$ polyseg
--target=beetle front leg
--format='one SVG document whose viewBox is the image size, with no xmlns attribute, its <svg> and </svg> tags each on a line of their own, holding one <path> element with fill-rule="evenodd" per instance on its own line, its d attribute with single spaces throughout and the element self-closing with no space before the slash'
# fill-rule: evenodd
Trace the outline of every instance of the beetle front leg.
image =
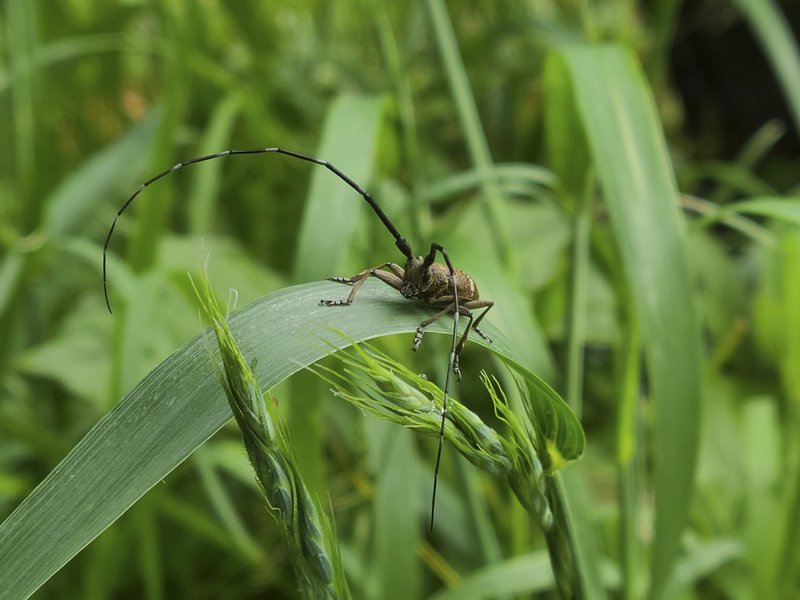
<svg viewBox="0 0 800 600">
<path fill-rule="evenodd" d="M 328 278 L 329 281 L 354 286 L 345 300 L 320 300 L 320 305 L 329 306 L 348 306 L 352 304 L 358 291 L 369 276 L 374 276 L 395 289 L 399 290 L 402 283 L 402 278 L 404 274 L 404 270 L 398 265 L 394 263 L 388 262 L 373 268 L 367 269 L 349 278 L 341 277 L 334 277 Z M 380 270 L 386 267 L 390 268 L 391 272 Z"/>
<path fill-rule="evenodd" d="M 494 302 L 490 300 L 476 300 L 467 302 L 462 305 L 472 311 L 484 308 L 486 309 L 474 321 L 471 316 L 457 347 L 457 354 L 460 354 L 466 344 L 470 330 L 474 331 L 483 339 L 488 343 L 492 343 L 491 339 L 481 331 L 478 327 L 488 311 L 494 306 Z"/>
</svg>

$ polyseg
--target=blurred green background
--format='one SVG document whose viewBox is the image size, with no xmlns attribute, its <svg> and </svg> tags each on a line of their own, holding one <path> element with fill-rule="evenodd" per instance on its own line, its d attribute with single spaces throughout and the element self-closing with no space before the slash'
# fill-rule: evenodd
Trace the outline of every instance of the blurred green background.
<svg viewBox="0 0 800 600">
<path fill-rule="evenodd" d="M 584 459 L 567 470 L 592 564 L 603 583 L 591 595 L 617 597 L 796 598 L 800 584 L 800 66 L 797 43 L 798 4 L 765 0 L 533 0 L 529 2 L 292 2 L 4 0 L 0 13 L 0 520 L 8 516 L 102 416 L 163 359 L 202 328 L 187 275 L 207 268 L 221 299 L 236 288 L 239 307 L 274 290 L 403 258 L 361 199 L 324 169 L 278 155 L 233 157 L 187 167 L 149 187 L 120 221 L 110 247 L 110 286 L 115 315 L 105 312 L 100 268 L 103 240 L 117 210 L 142 181 L 181 160 L 226 149 L 280 146 L 329 160 L 369 190 L 420 254 L 436 239 L 496 304 L 488 319 L 513 341 L 531 369 L 562 393 L 585 426 L 588 445 Z M 333 510 L 347 578 L 355 598 L 556 597 L 543 540 L 507 489 L 446 453 L 436 532 L 425 535 L 434 442 L 358 414 L 306 374 L 273 391 L 287 409 L 302 465 Z M 288 557 L 252 477 L 235 427 L 226 427 L 40 588 L 40 598 L 295 598 L 298 594 Z M 439 382 L 448 340 L 430 336 L 416 356 L 406 335 L 385 339 L 383 349 Z M 496 368 L 483 350 L 471 345 L 462 362 L 465 380 L 455 393 L 491 421 L 476 374 Z M 376 526 L 379 503 L 392 501 L 393 484 L 407 493 L 413 532 Z M 396 436 L 407 462 L 380 450 L 386 437 Z"/>
</svg>

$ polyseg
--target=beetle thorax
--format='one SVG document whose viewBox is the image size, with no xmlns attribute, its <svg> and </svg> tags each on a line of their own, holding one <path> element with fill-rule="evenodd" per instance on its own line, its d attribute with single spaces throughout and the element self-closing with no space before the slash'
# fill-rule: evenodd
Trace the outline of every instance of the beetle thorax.
<svg viewBox="0 0 800 600">
<path fill-rule="evenodd" d="M 402 295 L 407 298 L 417 298 L 429 303 L 433 303 L 442 296 L 447 294 L 451 284 L 448 268 L 444 265 L 435 262 L 426 267 L 423 257 L 411 257 L 405 265 L 403 283 L 400 290 Z"/>
</svg>

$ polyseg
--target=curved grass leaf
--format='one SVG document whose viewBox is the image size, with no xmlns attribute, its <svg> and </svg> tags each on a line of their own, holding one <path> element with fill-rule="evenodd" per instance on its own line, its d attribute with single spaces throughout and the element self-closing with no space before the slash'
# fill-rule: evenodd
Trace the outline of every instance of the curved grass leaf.
<svg viewBox="0 0 800 600">
<path fill-rule="evenodd" d="M 466 192 L 481 185 L 488 179 L 493 179 L 500 183 L 510 183 L 533 188 L 550 188 L 554 183 L 555 178 L 552 172 L 543 167 L 534 164 L 520 163 L 497 163 L 486 169 L 475 167 L 433 182 L 422 188 L 420 195 L 421 199 L 430 203 L 448 202 L 452 197 Z"/>
<path fill-rule="evenodd" d="M 796 225 L 800 225 L 800 198 L 774 196 L 776 197 L 758 197 L 726 205 L 700 219 L 694 226 L 701 227 L 710 225 L 718 221 L 723 220 L 732 215 L 747 214 L 779 220 Z"/>
<path fill-rule="evenodd" d="M 0 527 L 0 598 L 26 598 L 221 427 L 232 414 L 209 360 L 209 351 L 203 335 L 198 335 L 158 366 L 108 413 Z M 330 353 L 332 349 L 350 345 L 336 330 L 356 341 L 397 333 L 411 333 L 429 312 L 421 303 L 408 302 L 378 282 L 369 281 L 354 306 L 336 309 L 317 305 L 320 298 L 341 294 L 342 287 L 327 281 L 286 288 L 260 299 L 230 317 L 230 328 L 262 387 L 268 388 Z M 529 382 L 536 382 L 535 403 L 551 403 L 550 409 L 541 409 L 553 417 L 542 426 L 545 434 L 555 439 L 583 440 L 583 434 L 576 419 L 557 395 L 519 363 L 500 332 L 487 323 L 482 329 L 496 341 L 489 348 L 523 374 Z M 430 326 L 430 332 L 449 334 L 449 325 L 445 319 Z M 574 455 L 574 442 L 558 448 L 561 455 Z M 573 432 L 564 438 L 559 432 Z"/>
<path fill-rule="evenodd" d="M 524 594 L 541 593 L 553 589 L 554 584 L 552 571 L 547 554 L 543 551 L 538 551 L 527 555 L 515 557 L 504 562 L 491 565 L 474 573 L 460 581 L 456 587 L 448 589 L 433 596 L 432 600 L 463 600 L 496 597 L 506 594 Z"/>
</svg>

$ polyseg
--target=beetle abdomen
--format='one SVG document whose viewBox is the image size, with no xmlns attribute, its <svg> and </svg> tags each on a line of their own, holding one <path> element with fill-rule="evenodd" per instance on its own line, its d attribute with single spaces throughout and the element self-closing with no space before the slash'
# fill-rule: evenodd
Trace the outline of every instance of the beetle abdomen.
<svg viewBox="0 0 800 600">
<path fill-rule="evenodd" d="M 455 270 L 456 280 L 459 299 L 468 300 L 478 300 L 480 296 L 477 286 L 472 278 L 461 270 Z"/>
</svg>

